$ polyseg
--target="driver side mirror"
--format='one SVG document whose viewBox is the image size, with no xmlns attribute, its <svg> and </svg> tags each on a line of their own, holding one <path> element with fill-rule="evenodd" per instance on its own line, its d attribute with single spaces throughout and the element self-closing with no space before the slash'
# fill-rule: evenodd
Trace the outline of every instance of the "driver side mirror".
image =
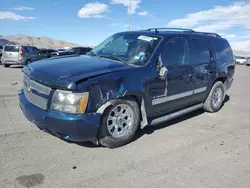
<svg viewBox="0 0 250 188">
<path fill-rule="evenodd" d="M 162 67 L 163 66 L 161 54 L 158 56 L 157 63 L 157 69 L 159 72 Z"/>
<path fill-rule="evenodd" d="M 161 53 L 158 57 L 157 64 L 157 70 L 160 72 L 158 74 L 160 79 L 163 80 L 165 80 L 167 77 L 168 69 L 164 66 L 163 65 L 162 58 L 161 57 Z"/>
</svg>

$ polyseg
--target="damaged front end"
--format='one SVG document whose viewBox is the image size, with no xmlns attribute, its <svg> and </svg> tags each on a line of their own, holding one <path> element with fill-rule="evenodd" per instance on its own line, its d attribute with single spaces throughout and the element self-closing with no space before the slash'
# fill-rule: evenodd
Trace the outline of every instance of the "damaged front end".
<svg viewBox="0 0 250 188">
<path fill-rule="evenodd" d="M 55 135 L 66 140 L 79 142 L 86 141 L 91 141 L 97 144 L 97 132 L 100 125 L 101 117 L 106 108 L 111 104 L 110 101 L 127 96 L 133 96 L 137 98 L 140 105 L 142 104 L 143 94 L 143 71 L 136 67 L 128 66 L 124 66 L 111 71 L 104 70 L 99 72 L 98 74 L 80 77 L 76 76 L 74 78 L 62 80 L 62 75 L 56 79 L 53 79 L 49 76 L 45 77 L 42 71 L 35 70 L 31 67 L 24 67 L 23 71 L 30 81 L 24 84 L 24 87 L 19 94 L 20 107 L 27 119 L 34 123 L 41 129 L 54 134 Z M 70 93 L 75 94 L 88 93 L 86 108 L 82 113 L 78 111 L 71 112 L 67 112 L 63 110 L 52 107 L 55 96 L 60 91 L 65 94 L 64 98 Z M 47 104 L 42 108 L 38 106 L 40 100 L 47 101 Z M 136 79 L 135 75 L 140 75 L 141 73 L 140 79 Z M 148 121 L 143 121 L 145 126 Z M 145 114 L 145 108 L 142 114 Z M 43 88 L 50 88 L 47 90 Z M 132 76 L 126 76 L 130 74 Z"/>
</svg>

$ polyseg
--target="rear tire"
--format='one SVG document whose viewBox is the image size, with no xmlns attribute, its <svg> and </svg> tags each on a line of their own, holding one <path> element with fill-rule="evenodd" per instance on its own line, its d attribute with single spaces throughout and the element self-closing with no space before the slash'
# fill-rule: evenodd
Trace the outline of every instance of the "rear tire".
<svg viewBox="0 0 250 188">
<path fill-rule="evenodd" d="M 221 81 L 217 81 L 213 86 L 206 100 L 205 99 L 204 107 L 203 107 L 205 111 L 212 113 L 219 111 L 222 106 L 223 102 L 225 98 L 225 89 L 224 85 Z"/>
<path fill-rule="evenodd" d="M 117 99 L 113 101 L 110 101 L 112 104 L 106 108 L 103 114 L 101 119 L 101 123 L 98 134 L 99 143 L 104 146 L 110 148 L 115 148 L 126 144 L 130 142 L 135 134 L 139 125 L 140 115 L 139 107 L 136 101 L 130 98 L 126 98 L 122 99 Z"/>
<path fill-rule="evenodd" d="M 8 64 L 4 64 L 2 65 L 6 68 L 10 67 L 10 65 Z"/>
</svg>

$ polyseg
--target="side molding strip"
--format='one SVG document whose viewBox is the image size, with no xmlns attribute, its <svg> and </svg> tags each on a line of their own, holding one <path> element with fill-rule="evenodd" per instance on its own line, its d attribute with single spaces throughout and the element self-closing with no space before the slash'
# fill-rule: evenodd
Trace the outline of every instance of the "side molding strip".
<svg viewBox="0 0 250 188">
<path fill-rule="evenodd" d="M 174 95 L 163 97 L 152 100 L 152 105 L 155 105 L 171 101 L 175 100 L 189 96 L 192 96 L 190 95 L 201 93 L 206 91 L 207 87 L 204 87 L 197 89 L 190 91 L 189 91 L 182 93 Z"/>
<path fill-rule="evenodd" d="M 203 103 L 199 104 L 185 109 L 179 111 L 165 116 L 152 120 L 151 124 L 149 125 L 154 125 L 170 120 L 177 117 L 188 113 L 202 108 L 203 107 Z"/>
</svg>

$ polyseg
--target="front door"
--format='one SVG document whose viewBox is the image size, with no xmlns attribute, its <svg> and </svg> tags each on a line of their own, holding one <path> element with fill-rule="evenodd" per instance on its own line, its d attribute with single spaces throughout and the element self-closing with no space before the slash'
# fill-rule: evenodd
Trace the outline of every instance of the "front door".
<svg viewBox="0 0 250 188">
<path fill-rule="evenodd" d="M 147 108 L 147 112 L 149 117 L 159 116 L 179 110 L 183 108 L 191 105 L 194 103 L 193 94 L 194 84 L 193 86 L 194 73 L 194 69 L 190 62 L 189 50 L 188 45 L 186 38 L 182 37 L 178 37 L 176 38 L 172 38 L 167 41 L 165 46 L 161 53 L 162 67 L 166 67 L 167 71 L 166 78 L 159 78 L 159 71 L 153 72 L 154 77 L 151 83 L 148 91 L 152 101 L 151 107 Z"/>
</svg>

